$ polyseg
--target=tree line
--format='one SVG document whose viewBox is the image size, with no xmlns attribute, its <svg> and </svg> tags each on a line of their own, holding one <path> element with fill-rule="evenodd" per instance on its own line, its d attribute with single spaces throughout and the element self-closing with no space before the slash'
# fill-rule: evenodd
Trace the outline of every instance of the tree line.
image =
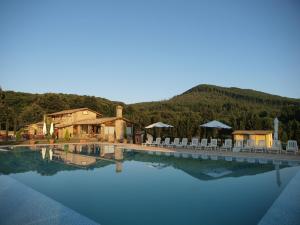
<svg viewBox="0 0 300 225">
<path fill-rule="evenodd" d="M 279 133 L 280 140 L 296 139 L 300 144 L 300 99 L 287 98 L 250 90 L 234 88 L 225 88 L 209 85 L 199 85 L 187 91 L 168 100 L 154 102 L 150 102 L 131 104 L 127 105 L 123 103 L 110 101 L 106 99 L 92 96 L 84 96 L 58 93 L 34 94 L 0 90 L 1 99 L 0 106 L 0 120 L 1 130 L 17 130 L 28 124 L 42 121 L 44 113 L 51 113 L 67 109 L 86 107 L 96 111 L 100 112 L 105 116 L 115 116 L 115 105 L 123 104 L 125 116 L 136 124 L 136 127 L 142 129 L 149 124 L 160 121 L 174 125 L 173 129 L 163 131 L 165 135 L 190 138 L 195 136 L 214 135 L 213 131 L 200 129 L 199 125 L 215 119 L 230 125 L 235 130 L 239 129 L 256 130 L 273 130 L 273 121 L 276 116 L 280 120 Z M 220 133 L 223 135 L 230 135 L 230 133 Z"/>
</svg>

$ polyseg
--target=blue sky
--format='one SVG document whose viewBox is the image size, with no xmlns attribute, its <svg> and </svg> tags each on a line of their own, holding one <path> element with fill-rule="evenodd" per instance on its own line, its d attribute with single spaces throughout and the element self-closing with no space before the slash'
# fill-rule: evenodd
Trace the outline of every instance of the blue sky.
<svg viewBox="0 0 300 225">
<path fill-rule="evenodd" d="M 248 88 L 300 99 L 300 1 L 294 0 L 235 0 L 209 0 L 205 1 L 171 0 L 111 0 L 107 1 L 95 0 L 17 0 L 0 0 L 0 84 L 3 89 L 36 93 L 51 92 L 73 93 L 99 96 L 128 103 L 166 99 L 178 94 L 196 85 L 204 83 L 230 87 Z"/>
</svg>

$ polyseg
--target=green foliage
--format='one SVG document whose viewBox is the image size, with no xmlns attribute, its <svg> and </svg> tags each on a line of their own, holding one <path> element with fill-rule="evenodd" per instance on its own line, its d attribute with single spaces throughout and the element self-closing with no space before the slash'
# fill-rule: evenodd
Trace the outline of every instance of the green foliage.
<svg viewBox="0 0 300 225">
<path fill-rule="evenodd" d="M 276 116 L 280 121 L 280 128 L 286 132 L 286 139 L 295 139 L 300 142 L 300 99 L 286 98 L 255 91 L 235 88 L 226 88 L 209 85 L 199 85 L 183 93 L 168 100 L 153 102 L 139 103 L 126 106 L 125 111 L 127 117 L 140 125 L 140 129 L 154 122 L 160 121 L 174 125 L 173 135 L 179 137 L 186 137 L 190 138 L 194 136 L 203 136 L 207 130 L 199 129 L 199 125 L 209 121 L 215 119 L 230 125 L 235 129 L 252 129 L 273 130 L 273 121 Z M 167 130 L 164 135 L 169 135 Z M 149 131 L 153 133 L 156 131 Z"/>
<path fill-rule="evenodd" d="M 16 141 L 22 140 L 21 139 L 22 136 L 20 135 L 23 133 L 23 129 L 21 129 L 17 131 L 16 134 Z"/>
<path fill-rule="evenodd" d="M 65 141 L 69 141 L 70 139 L 70 135 L 68 130 L 66 130 L 65 133 L 64 137 Z"/>
<path fill-rule="evenodd" d="M 296 139 L 300 144 L 300 99 L 287 98 L 268 94 L 251 90 L 235 88 L 226 88 L 209 85 L 199 85 L 187 91 L 168 100 L 141 103 L 126 105 L 119 102 L 113 102 L 103 98 L 88 96 L 83 96 L 68 94 L 56 94 L 52 93 L 42 94 L 32 94 L 9 91 L 0 91 L 0 115 L 1 127 L 5 129 L 6 120 L 8 117 L 9 129 L 13 131 L 14 123 L 16 116 L 18 124 L 17 129 L 27 124 L 42 121 L 43 114 L 73 108 L 87 107 L 93 110 L 100 112 L 105 116 L 115 116 L 115 106 L 118 104 L 124 105 L 125 117 L 136 123 L 137 128 L 142 129 L 151 123 L 159 121 L 171 124 L 175 128 L 160 131 L 162 136 L 172 136 L 185 137 L 202 136 L 209 132 L 199 128 L 199 125 L 214 119 L 221 121 L 233 127 L 233 129 L 273 129 L 273 121 L 275 117 L 279 117 L 280 125 L 279 139 Z"/>
</svg>

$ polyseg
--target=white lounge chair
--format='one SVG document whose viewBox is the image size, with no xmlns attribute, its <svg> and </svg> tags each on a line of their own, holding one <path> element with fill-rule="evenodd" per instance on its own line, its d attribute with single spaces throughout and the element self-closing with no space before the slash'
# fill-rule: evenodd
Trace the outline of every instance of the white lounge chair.
<svg viewBox="0 0 300 225">
<path fill-rule="evenodd" d="M 197 138 L 192 138 L 192 140 L 190 144 L 190 145 L 187 146 L 190 148 L 194 148 L 198 147 L 199 143 L 199 139 Z"/>
<path fill-rule="evenodd" d="M 183 148 L 187 147 L 188 141 L 188 139 L 186 138 L 182 138 L 182 141 L 175 147 L 183 147 Z"/>
<path fill-rule="evenodd" d="M 157 137 L 155 141 L 150 145 L 153 146 L 159 146 L 161 143 L 161 138 L 159 137 Z"/>
<path fill-rule="evenodd" d="M 232 139 L 225 139 L 225 141 L 221 148 L 219 149 L 221 150 L 225 150 L 225 151 L 229 150 L 230 151 L 232 147 Z"/>
<path fill-rule="evenodd" d="M 255 141 L 251 139 L 247 139 L 249 140 L 246 140 L 246 144 L 244 146 L 241 150 L 242 151 L 252 152 L 254 149 L 255 145 Z"/>
<path fill-rule="evenodd" d="M 273 139 L 271 148 L 267 149 L 267 152 L 273 153 L 273 152 L 277 153 L 281 153 L 282 149 L 282 145 L 280 140 L 274 140 Z"/>
<path fill-rule="evenodd" d="M 179 145 L 180 139 L 178 138 L 174 138 L 174 140 L 171 144 L 172 147 L 175 147 Z"/>
<path fill-rule="evenodd" d="M 207 148 L 207 146 L 208 140 L 206 139 L 201 139 L 201 141 L 199 147 L 202 151 L 203 150 Z"/>
<path fill-rule="evenodd" d="M 170 146 L 170 138 L 168 137 L 166 138 L 165 139 L 160 145 L 161 146 L 167 146 L 165 147 Z"/>
<path fill-rule="evenodd" d="M 154 138 L 150 137 L 146 140 L 146 142 L 141 145 L 148 146 L 149 146 L 153 144 L 153 139 Z"/>
<path fill-rule="evenodd" d="M 233 152 L 240 152 L 243 148 L 243 140 L 236 140 L 233 148 Z"/>
<path fill-rule="evenodd" d="M 295 154 L 297 154 L 298 150 L 298 148 L 297 141 L 293 140 L 288 140 L 286 147 L 286 151 L 284 152 L 288 153 L 291 152 Z"/>
<path fill-rule="evenodd" d="M 256 144 L 254 148 L 255 152 L 265 152 L 266 148 L 266 141 L 264 140 L 259 140 L 257 146 Z"/>
<path fill-rule="evenodd" d="M 208 146 L 207 145 L 207 149 L 212 150 L 217 150 L 218 146 L 217 145 L 217 139 L 211 139 L 211 140 Z"/>
</svg>

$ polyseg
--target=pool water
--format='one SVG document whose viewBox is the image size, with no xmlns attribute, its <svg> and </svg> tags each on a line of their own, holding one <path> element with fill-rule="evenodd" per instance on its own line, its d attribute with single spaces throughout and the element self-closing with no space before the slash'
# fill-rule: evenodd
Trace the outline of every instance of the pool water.
<svg viewBox="0 0 300 225">
<path fill-rule="evenodd" d="M 79 149 L 66 147 L 62 149 L 42 149 L 32 150 L 24 148 L 20 148 L 10 152 L 0 152 L 0 174 L 8 175 L 76 211 L 103 225 L 112 225 L 129 224 L 133 225 L 150 224 L 208 224 L 231 224 L 257 224 L 292 177 L 299 171 L 299 167 L 277 166 L 269 164 L 245 163 L 184 158 L 177 158 L 173 156 L 158 156 L 139 151 L 129 151 L 112 147 L 84 147 Z"/>
</svg>

